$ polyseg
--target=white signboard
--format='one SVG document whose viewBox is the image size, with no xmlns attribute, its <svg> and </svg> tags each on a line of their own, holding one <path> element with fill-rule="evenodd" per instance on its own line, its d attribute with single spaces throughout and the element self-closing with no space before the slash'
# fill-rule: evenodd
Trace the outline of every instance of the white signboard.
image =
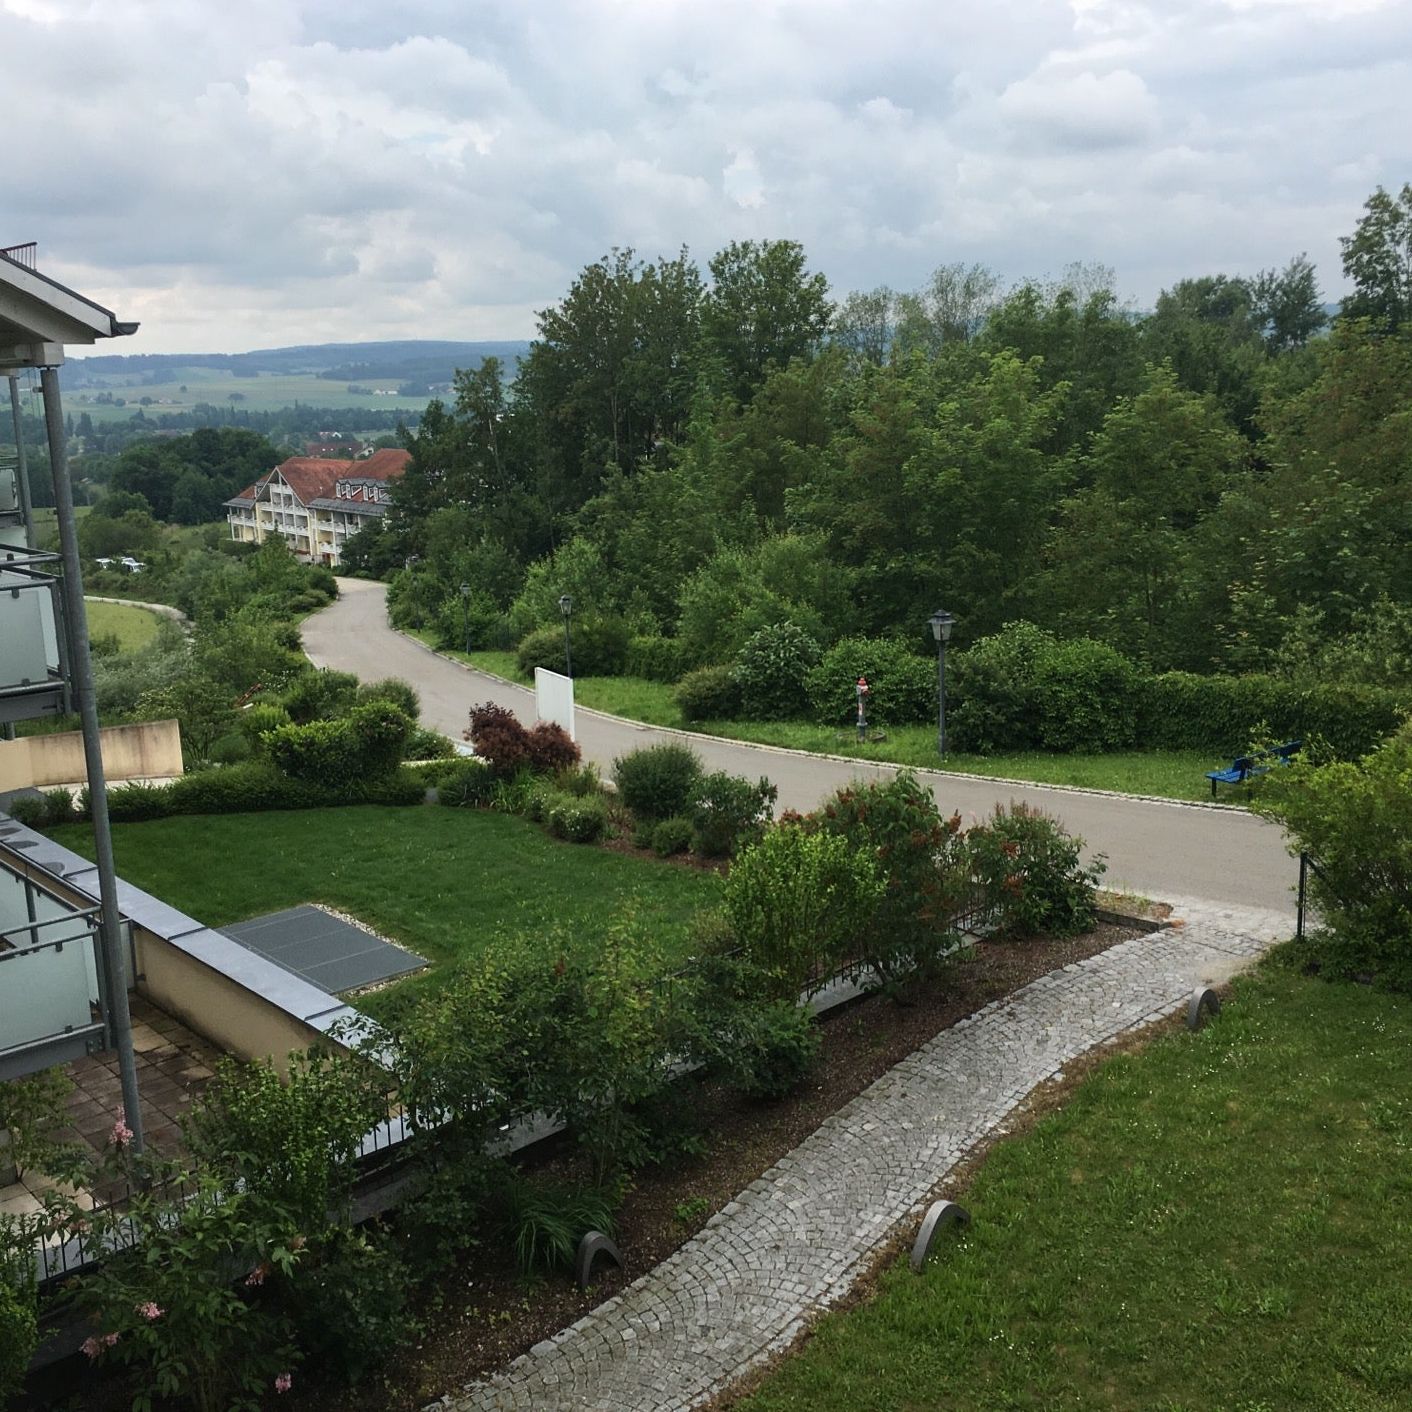
<svg viewBox="0 0 1412 1412">
<path fill-rule="evenodd" d="M 552 722 L 561 726 L 572 739 L 576 739 L 574 715 L 574 697 L 573 680 L 566 676 L 541 668 L 535 668 L 535 687 L 537 714 L 540 722 Z"/>
</svg>

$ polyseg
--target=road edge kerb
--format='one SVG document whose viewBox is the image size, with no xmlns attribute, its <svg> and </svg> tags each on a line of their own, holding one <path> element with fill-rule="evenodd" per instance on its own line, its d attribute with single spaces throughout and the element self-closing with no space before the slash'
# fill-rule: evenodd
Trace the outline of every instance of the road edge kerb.
<svg viewBox="0 0 1412 1412">
<path fill-rule="evenodd" d="M 1073 794 L 1137 801 L 1180 808 L 1244 814 L 1250 813 L 1241 806 L 1211 801 L 1193 801 L 1082 786 L 1065 785 L 917 766 L 907 766 L 885 761 L 873 761 L 821 751 L 810 751 L 649 723 L 576 704 L 575 711 L 640 730 L 661 732 L 689 741 L 723 741 L 760 751 L 805 760 L 827 760 L 864 769 L 897 772 L 908 769 L 934 780 L 956 779 L 1028 790 L 1043 790 L 1060 794 Z M 407 631 L 393 627 L 389 629 L 422 650 L 467 672 L 532 695 L 533 688 L 459 659 L 431 646 Z"/>
</svg>

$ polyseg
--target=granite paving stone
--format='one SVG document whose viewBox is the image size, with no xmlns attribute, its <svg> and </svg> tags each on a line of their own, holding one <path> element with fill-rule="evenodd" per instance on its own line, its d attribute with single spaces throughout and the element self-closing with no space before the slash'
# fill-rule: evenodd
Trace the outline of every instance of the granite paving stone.
<svg viewBox="0 0 1412 1412">
<path fill-rule="evenodd" d="M 597 1309 L 494 1375 L 429 1404 L 445 1412 L 478 1412 L 533 1406 L 536 1412 L 676 1412 L 701 1406 L 792 1341 L 811 1319 L 847 1294 L 874 1253 L 902 1223 L 913 1223 L 954 1166 L 1007 1119 L 1036 1086 L 1056 1077 L 1075 1057 L 1185 1008 L 1196 985 L 1220 985 L 1292 931 L 1285 913 L 1183 900 L 1175 904 L 1175 926 L 1130 940 L 1044 977 L 944 1031 L 865 1090 L 707 1222 L 692 1240 Z"/>
</svg>

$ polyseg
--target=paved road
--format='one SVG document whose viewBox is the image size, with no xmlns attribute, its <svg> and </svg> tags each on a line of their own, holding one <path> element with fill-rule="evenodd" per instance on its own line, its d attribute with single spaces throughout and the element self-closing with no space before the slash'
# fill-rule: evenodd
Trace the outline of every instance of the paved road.
<svg viewBox="0 0 1412 1412">
<path fill-rule="evenodd" d="M 980 818 L 999 800 L 1021 799 L 1061 819 L 1068 829 L 1085 840 L 1088 854 L 1107 854 L 1107 884 L 1157 898 L 1192 897 L 1225 904 L 1280 910 L 1292 917 L 1297 868 L 1277 828 L 1242 811 L 1144 800 L 1095 792 L 999 781 L 922 771 L 943 810 Z M 317 665 L 354 672 L 366 681 L 394 675 L 412 681 L 420 691 L 424 723 L 459 739 L 471 703 L 491 699 L 513 707 L 524 721 L 534 720 L 533 693 L 440 657 L 386 625 L 385 585 L 340 579 L 341 599 L 303 623 L 305 650 Z M 781 806 L 807 810 L 851 779 L 887 777 L 896 769 L 693 735 L 691 741 L 709 767 L 754 777 L 766 775 L 779 786 Z M 576 734 L 585 756 L 605 767 L 629 749 L 682 735 L 579 709 Z"/>
</svg>

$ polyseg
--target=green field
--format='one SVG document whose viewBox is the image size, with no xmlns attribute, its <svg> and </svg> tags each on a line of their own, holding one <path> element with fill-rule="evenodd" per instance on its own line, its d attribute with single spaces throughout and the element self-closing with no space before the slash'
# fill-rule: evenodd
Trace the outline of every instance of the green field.
<svg viewBox="0 0 1412 1412">
<path fill-rule="evenodd" d="M 401 808 L 363 806 L 320 810 L 184 817 L 113 826 L 118 874 L 207 925 L 216 927 L 307 902 L 320 902 L 349 912 L 442 968 L 492 946 L 508 933 L 559 934 L 554 946 L 593 942 L 620 909 L 633 904 L 669 954 L 684 950 L 690 917 L 716 900 L 720 881 L 715 874 L 554 840 L 527 820 L 487 811 L 429 806 Z M 53 830 L 55 840 L 91 858 L 91 828 L 74 824 Z M 399 988 L 427 984 L 414 978 Z"/>
<path fill-rule="evenodd" d="M 156 636 L 160 621 L 158 615 L 140 607 L 100 602 L 88 598 L 86 608 L 90 638 L 110 635 L 117 635 L 122 652 L 136 651 L 143 647 Z"/>
<path fill-rule="evenodd" d="M 887 740 L 859 745 L 852 730 L 794 722 L 712 721 L 689 727 L 703 734 L 853 758 L 1038 783 L 1101 789 L 1187 801 L 1210 800 L 1210 785 L 1204 773 L 1230 763 L 1201 752 L 1127 752 L 1052 754 L 1029 752 L 984 756 L 950 752 L 943 763 L 938 757 L 936 726 L 904 726 L 887 731 Z M 580 705 L 658 726 L 686 728 L 670 685 L 629 677 L 584 677 L 575 679 L 576 700 Z M 446 654 L 508 679 L 523 682 L 514 652 L 477 651 L 468 655 L 452 651 Z M 1241 791 L 1225 790 L 1222 802 L 1239 804 L 1245 799 Z M 430 634 L 414 634 L 429 642 Z"/>
<path fill-rule="evenodd" d="M 800 1355 L 787 1359 L 739 1412 L 900 1412 L 1067 1408 L 1178 1412 L 1387 1412 L 1412 1406 L 1412 1284 L 1406 1276 L 1412 1224 L 1412 1001 L 1352 985 L 1332 986 L 1271 965 L 1237 985 L 1222 1014 L 1199 1034 L 1173 1033 L 1143 1054 L 1110 1060 L 1053 1115 L 993 1151 L 960 1199 L 974 1219 L 967 1233 L 943 1236 L 921 1277 L 899 1261 L 862 1308 L 825 1319 Z"/>
<path fill-rule="evenodd" d="M 176 382 L 142 386 L 138 375 L 111 375 L 102 388 L 89 387 L 66 394 L 64 407 L 76 417 L 87 411 L 94 421 L 127 420 L 139 409 L 151 418 L 166 413 L 189 412 L 202 403 L 254 411 L 276 411 L 298 403 L 326 408 L 365 408 L 419 414 L 430 400 L 426 396 L 405 398 L 394 394 L 400 380 L 371 378 L 358 380 L 357 386 L 371 390 L 367 393 L 348 393 L 349 382 L 324 379 L 313 375 L 275 374 L 236 378 L 229 370 L 191 367 L 177 370 Z M 95 401 L 102 391 L 125 400 L 121 407 Z M 151 399 L 150 405 L 142 406 L 143 397 Z M 371 395 L 380 391 L 393 395 Z M 231 402 L 232 393 L 240 400 Z"/>
</svg>

